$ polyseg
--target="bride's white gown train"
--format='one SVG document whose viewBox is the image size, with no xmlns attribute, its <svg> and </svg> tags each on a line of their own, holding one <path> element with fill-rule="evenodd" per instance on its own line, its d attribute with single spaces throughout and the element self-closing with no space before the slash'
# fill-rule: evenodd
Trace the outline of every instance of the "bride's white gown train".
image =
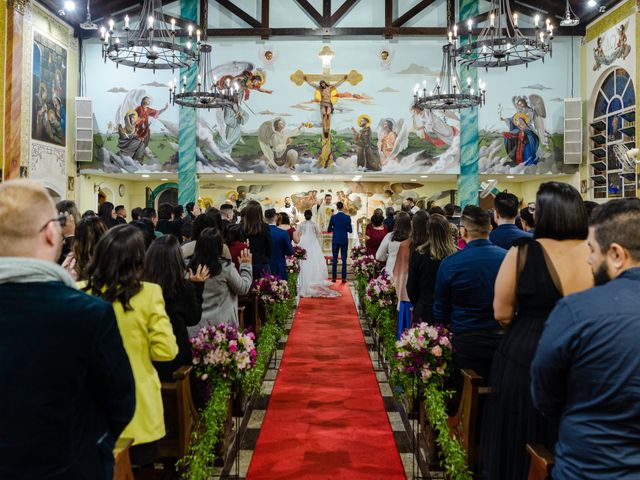
<svg viewBox="0 0 640 480">
<path fill-rule="evenodd" d="M 319 232 L 314 222 L 310 221 L 306 221 L 300 224 L 300 230 L 302 234 L 299 245 L 300 247 L 306 249 L 308 259 L 301 261 L 299 277 L 299 293 L 301 297 L 336 297 L 341 295 L 340 293 L 330 289 L 331 282 L 327 280 L 327 268 L 326 263 L 319 240 Z"/>
</svg>

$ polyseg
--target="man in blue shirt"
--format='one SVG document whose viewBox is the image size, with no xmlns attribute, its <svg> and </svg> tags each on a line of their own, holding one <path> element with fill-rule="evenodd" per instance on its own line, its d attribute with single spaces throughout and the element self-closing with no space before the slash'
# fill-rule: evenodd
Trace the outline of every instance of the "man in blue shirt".
<svg viewBox="0 0 640 480">
<path fill-rule="evenodd" d="M 436 321 L 449 327 L 453 335 L 455 375 L 459 375 L 459 369 L 472 369 L 487 379 L 494 353 L 501 338 L 502 331 L 494 316 L 493 308 L 494 286 L 498 271 L 506 254 L 505 250 L 492 244 L 488 239 L 490 228 L 490 219 L 487 212 L 478 207 L 469 205 L 464 209 L 460 223 L 461 235 L 468 244 L 464 249 L 446 258 L 441 262 L 436 279 L 433 310 Z M 453 383 L 458 383 L 461 377 L 457 377 Z"/>
<path fill-rule="evenodd" d="M 280 228 L 276 225 L 277 215 L 275 209 L 267 209 L 265 212 L 265 218 L 269 226 L 271 237 L 271 256 L 269 262 L 271 273 L 285 280 L 288 280 L 288 273 L 285 257 L 293 255 L 291 239 L 288 232 Z"/>
<path fill-rule="evenodd" d="M 331 216 L 328 228 L 328 231 L 332 233 L 332 252 L 333 256 L 332 275 L 333 282 L 336 282 L 337 270 L 337 261 L 339 253 L 341 253 L 342 267 L 342 283 L 346 283 L 347 269 L 348 234 L 352 232 L 351 218 L 342 211 L 344 207 L 343 202 L 339 202 L 335 205 L 339 212 Z"/>
<path fill-rule="evenodd" d="M 514 194 L 503 192 L 497 194 L 494 201 L 495 215 L 495 220 L 498 227 L 491 232 L 489 239 L 492 243 L 506 250 L 511 249 L 514 240 L 524 237 L 529 237 L 533 236 L 517 227 L 515 223 L 518 212 L 519 200 Z"/>
<path fill-rule="evenodd" d="M 548 318 L 531 369 L 533 405 L 544 414 L 560 417 L 559 439 L 555 450 L 556 458 L 553 479 L 640 479 L 640 341 L 640 199 L 612 200 L 595 210 L 591 218 L 588 241 L 592 252 L 589 259 L 594 275 L 596 287 L 561 300 Z"/>
</svg>

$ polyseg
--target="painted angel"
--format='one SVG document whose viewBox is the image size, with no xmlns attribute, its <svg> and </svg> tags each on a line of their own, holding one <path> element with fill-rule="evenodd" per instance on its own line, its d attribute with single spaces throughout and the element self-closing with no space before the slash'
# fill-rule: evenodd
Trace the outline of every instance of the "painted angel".
<svg viewBox="0 0 640 480">
<path fill-rule="evenodd" d="M 412 105 L 411 110 L 413 122 L 413 128 L 417 136 L 421 139 L 437 147 L 443 147 L 452 145 L 456 136 L 459 135 L 459 129 L 450 125 L 442 118 L 433 112 L 416 105 Z"/>
<path fill-rule="evenodd" d="M 387 164 L 390 160 L 394 159 L 399 162 L 397 155 L 408 147 L 408 143 L 409 131 L 408 127 L 403 119 L 399 119 L 397 122 L 390 118 L 385 118 L 379 122 L 377 131 L 378 137 L 378 150 L 380 161 L 383 166 Z"/>
<path fill-rule="evenodd" d="M 254 66 L 251 62 L 238 61 L 234 61 L 217 66 L 210 71 L 210 75 L 216 80 L 219 88 L 223 88 L 236 85 L 240 89 L 244 91 L 243 99 L 247 101 L 250 97 L 251 90 L 271 94 L 272 90 L 267 90 L 262 88 L 266 81 L 266 72 L 261 69 L 254 70 Z"/>
<path fill-rule="evenodd" d="M 535 132 L 544 146 L 548 145 L 549 135 L 545 128 L 546 108 L 543 98 L 537 94 L 531 94 L 527 97 L 526 95 L 518 96 L 513 96 L 512 101 L 513 105 L 517 113 L 525 114 L 528 118 L 529 125 Z M 509 119 L 501 118 L 501 120 L 506 121 L 510 129 L 513 129 L 513 117 Z"/>
<path fill-rule="evenodd" d="M 298 158 L 298 151 L 288 146 L 291 142 L 291 138 L 300 134 L 304 124 L 300 124 L 297 128 L 291 130 L 287 130 L 285 120 L 279 117 L 275 119 L 266 121 L 262 123 L 258 130 L 258 139 L 260 147 L 267 161 L 268 166 L 274 170 L 279 166 L 285 166 L 293 170 Z"/>
</svg>

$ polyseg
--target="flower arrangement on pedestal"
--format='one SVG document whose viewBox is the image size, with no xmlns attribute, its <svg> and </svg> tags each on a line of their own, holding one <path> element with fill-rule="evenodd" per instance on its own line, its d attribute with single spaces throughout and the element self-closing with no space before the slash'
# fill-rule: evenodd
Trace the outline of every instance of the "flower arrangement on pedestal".
<svg viewBox="0 0 640 480">
<path fill-rule="evenodd" d="M 288 274 L 289 277 L 288 282 L 291 300 L 297 296 L 297 283 L 300 270 L 300 262 L 307 259 L 307 254 L 306 250 L 298 246 L 293 246 L 293 255 L 285 257 Z"/>
<path fill-rule="evenodd" d="M 466 465 L 466 455 L 458 440 L 451 436 L 448 423 L 448 415 L 446 409 L 446 399 L 452 394 L 443 388 L 444 383 L 451 370 L 453 354 L 450 333 L 443 325 L 430 325 L 426 323 L 422 323 L 404 331 L 400 339 L 396 344 L 396 354 L 395 375 L 404 388 L 405 392 L 413 391 L 415 386 L 419 385 L 424 393 L 424 406 L 429 423 L 436 432 L 436 441 L 442 452 L 442 464 L 449 478 L 465 480 L 471 480 L 472 476 Z"/>
<path fill-rule="evenodd" d="M 307 251 L 303 248 L 298 246 L 294 246 L 293 249 L 293 255 L 291 255 L 299 261 L 302 261 L 307 259 Z"/>
<path fill-rule="evenodd" d="M 362 245 L 358 245 L 360 246 L 356 246 L 352 247 L 351 252 L 351 260 L 354 261 L 359 258 L 363 256 L 367 255 L 367 251 L 366 246 Z"/>
<path fill-rule="evenodd" d="M 390 276 L 384 270 L 380 275 L 369 282 L 365 293 L 365 297 L 368 302 L 380 309 L 384 309 L 394 307 L 397 303 L 397 296 L 393 282 Z"/>
<path fill-rule="evenodd" d="M 233 326 L 222 323 L 216 326 L 203 327 L 196 335 L 190 339 L 195 375 L 201 380 L 205 380 L 212 375 L 233 380 L 239 380 L 250 369 L 255 365 L 256 356 L 255 337 L 253 333 L 241 333 Z"/>
<path fill-rule="evenodd" d="M 352 260 L 352 268 L 353 272 L 356 277 L 361 277 L 365 278 L 367 282 L 371 279 L 377 276 L 380 272 L 381 268 L 381 264 L 377 261 L 373 255 L 369 255 L 365 254 L 356 258 Z"/>
<path fill-rule="evenodd" d="M 290 307 L 289 301 L 290 297 L 289 285 L 287 281 L 281 279 L 275 275 L 266 275 L 266 276 L 255 280 L 253 285 L 252 290 L 264 304 L 267 315 L 267 319 L 273 318 L 277 323 L 282 324 L 285 322 L 288 316 Z"/>
</svg>

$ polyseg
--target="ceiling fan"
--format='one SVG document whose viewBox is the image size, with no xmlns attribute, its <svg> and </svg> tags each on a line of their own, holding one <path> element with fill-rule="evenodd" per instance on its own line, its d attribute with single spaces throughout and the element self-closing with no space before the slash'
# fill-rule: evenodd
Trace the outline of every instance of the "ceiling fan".
<svg viewBox="0 0 640 480">
<path fill-rule="evenodd" d="M 87 15 L 86 20 L 85 22 L 80 24 L 79 27 L 83 30 L 97 30 L 98 26 L 94 23 L 92 22 L 90 8 L 90 0 L 87 0 Z"/>
</svg>

